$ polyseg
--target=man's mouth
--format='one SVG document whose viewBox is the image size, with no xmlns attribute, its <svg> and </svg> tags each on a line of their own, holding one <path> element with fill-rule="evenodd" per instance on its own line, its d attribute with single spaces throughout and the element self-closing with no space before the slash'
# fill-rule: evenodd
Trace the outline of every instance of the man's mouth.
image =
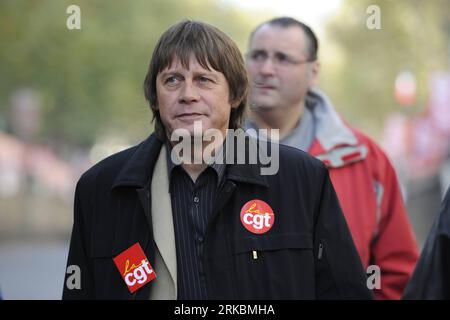
<svg viewBox="0 0 450 320">
<path fill-rule="evenodd" d="M 257 86 L 257 88 L 262 89 L 275 89 L 275 87 L 271 86 Z"/>
<path fill-rule="evenodd" d="M 277 88 L 273 85 L 264 83 L 258 83 L 256 82 L 254 83 L 256 88 L 261 89 L 275 89 Z"/>
<path fill-rule="evenodd" d="M 198 113 L 184 113 L 180 114 L 175 117 L 183 120 L 186 120 L 195 119 L 200 117 L 204 114 Z"/>
</svg>

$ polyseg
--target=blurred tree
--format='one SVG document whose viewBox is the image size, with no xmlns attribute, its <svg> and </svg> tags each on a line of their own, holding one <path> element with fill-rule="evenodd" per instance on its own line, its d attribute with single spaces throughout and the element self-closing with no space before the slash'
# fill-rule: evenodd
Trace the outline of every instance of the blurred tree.
<svg viewBox="0 0 450 320">
<path fill-rule="evenodd" d="M 448 70 L 448 48 L 450 36 L 450 8 L 448 0 L 433 0 L 429 1 L 411 0 L 344 0 L 340 13 L 333 18 L 327 26 L 327 36 L 321 54 L 324 65 L 321 80 L 322 87 L 330 94 L 337 107 L 352 124 L 377 137 L 381 133 L 384 117 L 390 112 L 397 111 L 401 108 L 394 99 L 394 84 L 397 74 L 406 69 L 411 70 L 417 78 L 418 102 L 412 111 L 423 110 L 427 97 L 429 75 L 435 70 Z M 381 29 L 369 29 L 365 23 L 372 14 L 365 12 L 370 5 L 379 5 L 381 16 Z"/>
<path fill-rule="evenodd" d="M 171 25 L 185 18 L 196 19 L 208 22 L 220 28 L 234 39 L 242 49 L 246 44 L 246 37 L 253 24 L 250 19 L 222 2 L 203 0 L 176 1 L 172 0 L 145 0 L 121 1 L 95 0 L 59 1 L 1 0 L 0 5 L 0 125 L 8 123 L 10 98 L 17 89 L 24 87 L 34 88 L 41 93 L 43 102 L 43 124 L 39 139 L 55 142 L 60 145 L 69 144 L 90 145 L 98 135 L 111 133 L 124 136 L 133 142 L 142 139 L 152 130 L 151 114 L 143 96 L 142 85 L 154 45 L 161 34 Z M 67 15 L 66 8 L 74 3 L 81 8 L 81 30 L 69 30 L 66 26 Z"/>
</svg>

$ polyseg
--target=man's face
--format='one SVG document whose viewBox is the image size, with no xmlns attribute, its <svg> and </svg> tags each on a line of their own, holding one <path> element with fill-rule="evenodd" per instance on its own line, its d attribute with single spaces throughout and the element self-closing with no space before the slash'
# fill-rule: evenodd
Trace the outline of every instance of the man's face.
<svg viewBox="0 0 450 320">
<path fill-rule="evenodd" d="M 298 105 L 304 98 L 308 90 L 315 80 L 317 71 L 317 62 L 306 62 L 309 58 L 307 49 L 308 47 L 308 39 L 301 28 L 295 26 L 286 28 L 265 24 L 254 35 L 250 44 L 249 53 L 247 60 L 247 67 L 251 82 L 251 106 L 267 109 L 280 108 L 288 108 Z"/>
<path fill-rule="evenodd" d="M 214 128 L 220 130 L 224 136 L 229 124 L 230 115 L 232 106 L 229 101 L 229 86 L 224 74 L 213 69 L 209 70 L 202 67 L 192 54 L 189 63 L 189 69 L 184 68 L 178 58 L 174 59 L 170 67 L 163 70 L 157 75 L 156 84 L 158 107 L 163 124 L 169 137 L 175 129 L 187 129 L 192 136 L 194 132 L 194 122 L 201 122 L 203 132 L 208 129 Z"/>
</svg>

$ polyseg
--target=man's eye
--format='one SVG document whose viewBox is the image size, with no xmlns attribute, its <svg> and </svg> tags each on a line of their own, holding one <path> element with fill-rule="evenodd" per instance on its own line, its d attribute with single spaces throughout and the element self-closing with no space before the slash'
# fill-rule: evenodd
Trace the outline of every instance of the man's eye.
<svg viewBox="0 0 450 320">
<path fill-rule="evenodd" d="M 276 60 L 281 63 L 285 63 L 290 62 L 290 60 L 288 56 L 283 54 L 279 54 L 277 55 L 276 56 Z"/>
<path fill-rule="evenodd" d="M 175 76 L 168 76 L 170 77 L 166 78 L 165 83 L 166 84 L 170 85 L 174 85 L 177 84 L 179 79 Z"/>
<path fill-rule="evenodd" d="M 201 75 L 198 79 L 200 83 L 208 83 L 212 81 L 208 78 L 203 76 L 202 77 Z"/>
<path fill-rule="evenodd" d="M 266 54 L 263 52 L 256 51 L 258 52 L 253 52 L 251 55 L 251 59 L 256 60 L 263 60 L 267 58 L 267 54 Z"/>
</svg>

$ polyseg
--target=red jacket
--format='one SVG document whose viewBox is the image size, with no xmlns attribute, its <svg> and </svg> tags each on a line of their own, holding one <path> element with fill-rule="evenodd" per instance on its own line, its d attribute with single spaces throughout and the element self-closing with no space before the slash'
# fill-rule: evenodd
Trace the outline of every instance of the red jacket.
<svg viewBox="0 0 450 320">
<path fill-rule="evenodd" d="M 308 152 L 323 161 L 329 169 L 331 179 L 364 266 L 373 265 L 379 265 L 381 272 L 381 290 L 373 290 L 377 299 L 399 299 L 412 273 L 418 258 L 418 251 L 414 235 L 405 209 L 395 171 L 387 157 L 377 144 L 368 137 L 344 123 L 324 96 L 320 93 L 312 93 L 322 100 L 320 106 L 314 109 L 315 123 L 315 138 Z"/>
</svg>

